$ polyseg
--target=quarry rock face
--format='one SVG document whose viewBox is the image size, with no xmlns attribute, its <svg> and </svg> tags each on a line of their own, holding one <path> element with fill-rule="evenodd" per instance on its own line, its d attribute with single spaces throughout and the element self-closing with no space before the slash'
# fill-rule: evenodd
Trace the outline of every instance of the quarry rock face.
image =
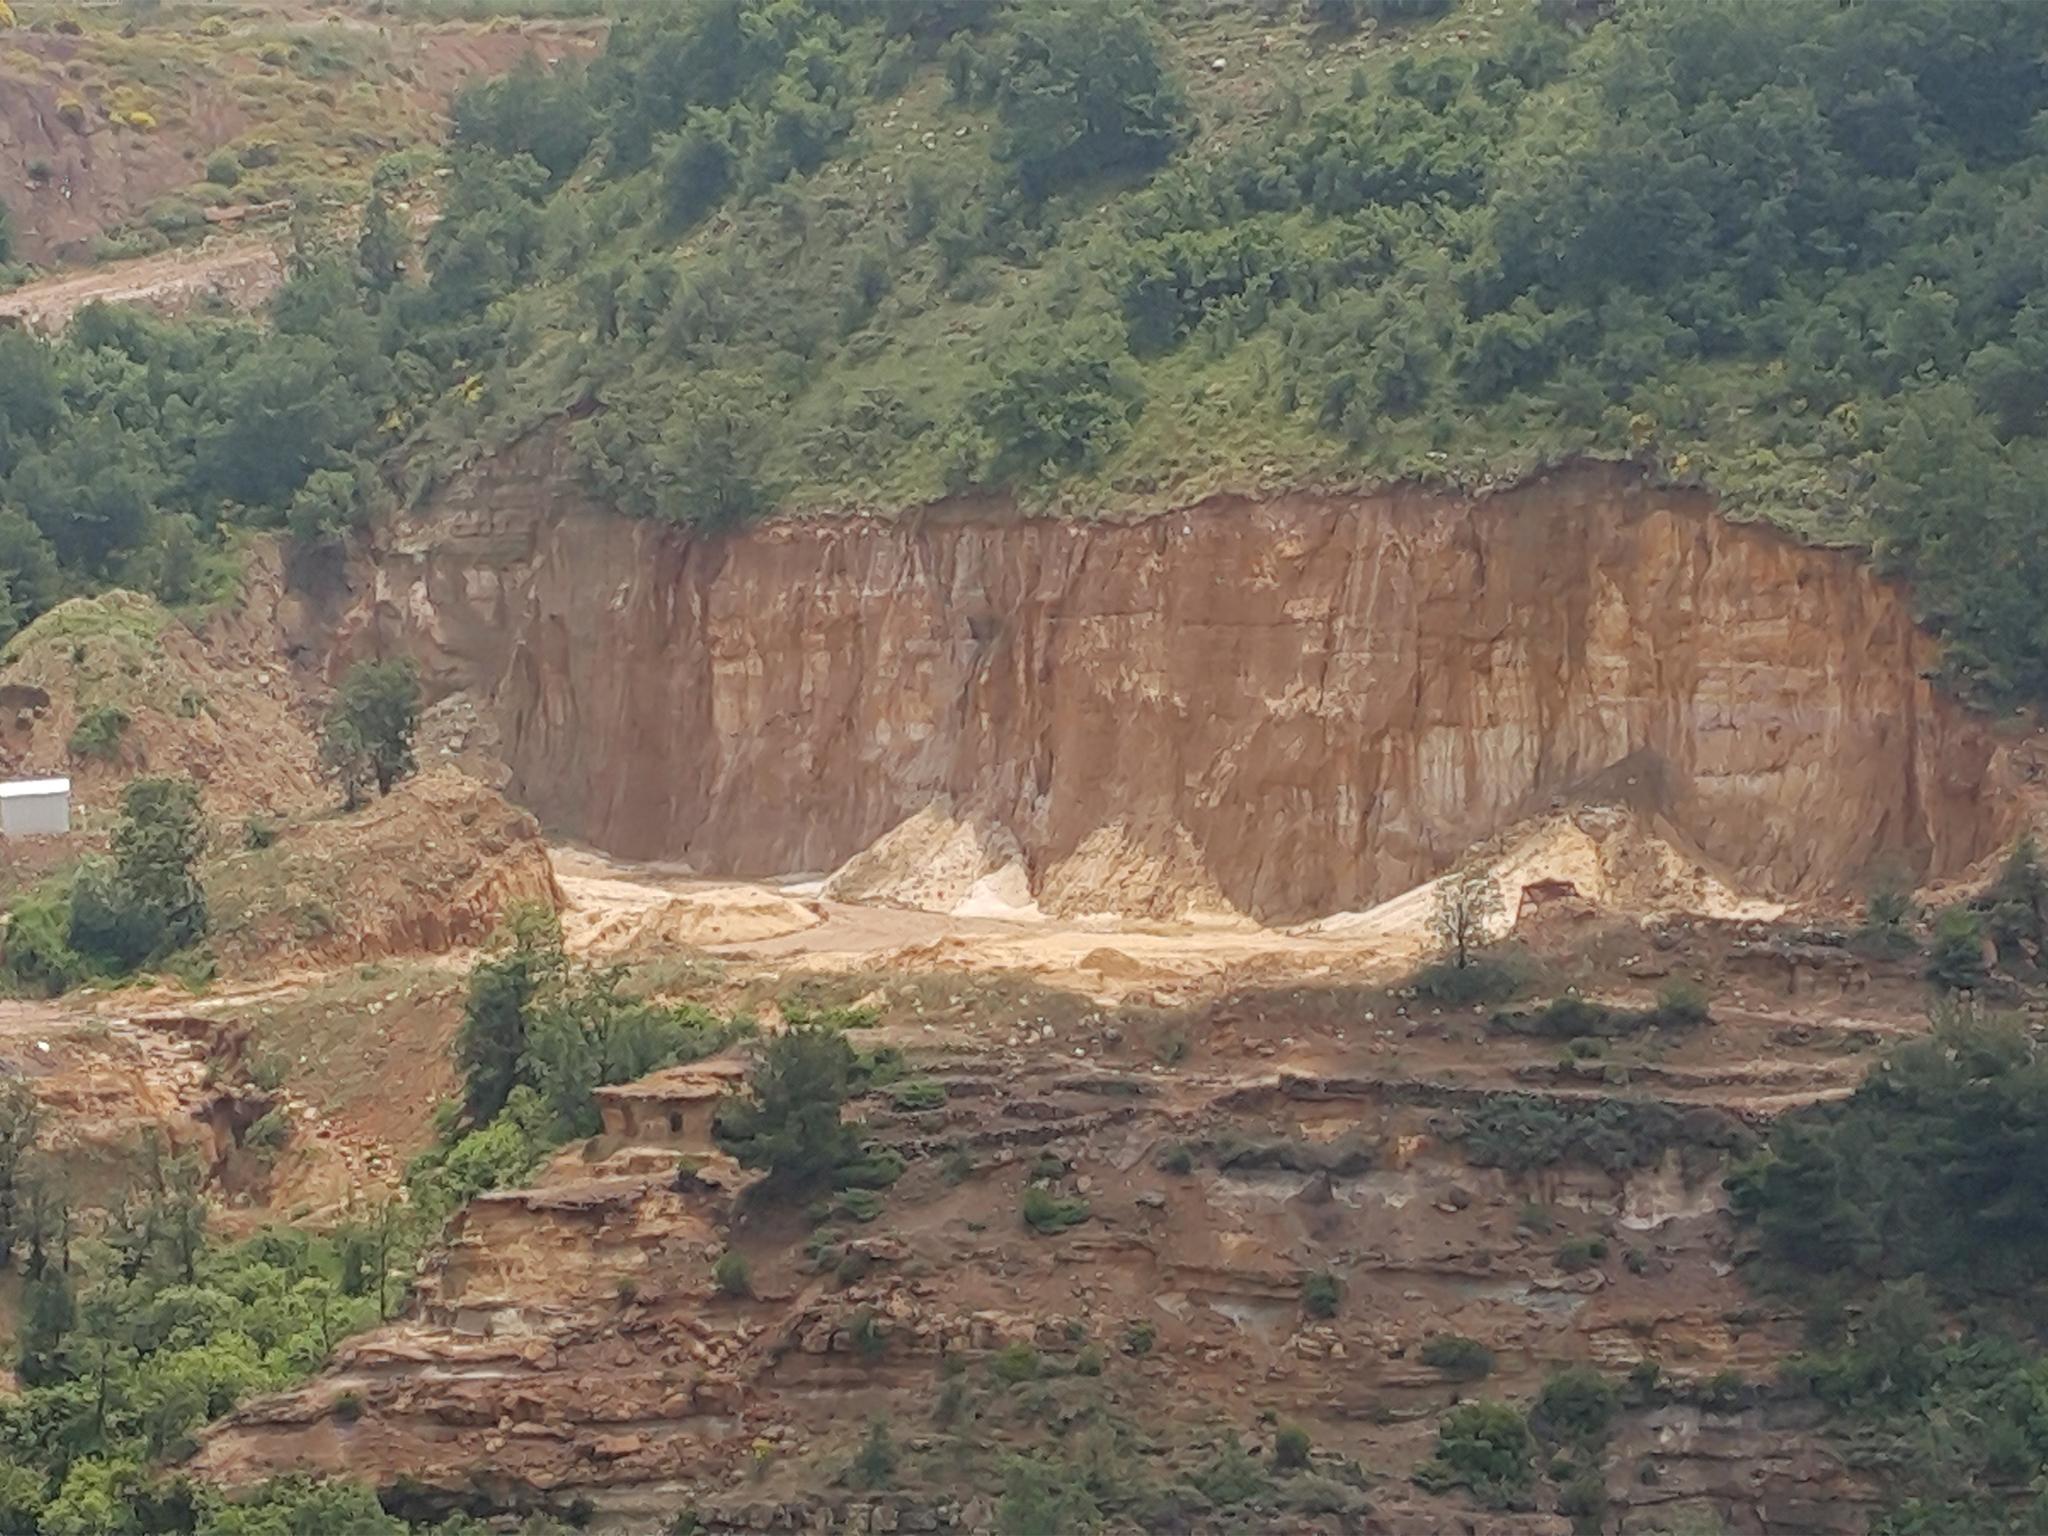
<svg viewBox="0 0 2048 1536">
<path fill-rule="evenodd" d="M 1981 783 L 1999 766 L 1987 729 L 1926 679 L 1939 660 L 1900 593 L 1855 560 L 1713 516 L 1708 498 L 1589 468 L 1479 499 L 1406 488 L 1362 496 L 1221 500 L 1136 523 L 1093 523 L 941 508 L 903 519 L 810 519 L 713 536 L 613 516 L 588 502 L 548 441 L 535 438 L 450 484 L 414 521 L 386 530 L 343 631 L 342 654 L 400 647 L 422 657 L 437 690 L 469 689 L 494 715 L 514 795 L 549 824 L 627 856 L 683 859 L 709 873 L 758 874 L 833 868 L 933 806 L 1024 862 L 1030 894 L 1049 912 L 1222 910 L 1280 922 L 1368 906 L 1450 866 L 1472 842 L 1562 800 L 1595 795 L 1652 809 L 1704 857 L 1779 895 L 1852 887 L 1880 860 L 1928 877 L 1957 871 L 1994 849 L 2006 827 Z"/>
</svg>

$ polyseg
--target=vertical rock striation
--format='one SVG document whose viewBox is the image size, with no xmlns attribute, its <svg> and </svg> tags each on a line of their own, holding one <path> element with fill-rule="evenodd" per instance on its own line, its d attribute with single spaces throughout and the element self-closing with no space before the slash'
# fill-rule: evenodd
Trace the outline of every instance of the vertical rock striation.
<svg viewBox="0 0 2048 1536">
<path fill-rule="evenodd" d="M 1983 784 L 1998 755 L 1984 723 L 1926 681 L 1935 654 L 1901 594 L 1856 560 L 1715 517 L 1708 499 L 1589 468 L 1479 499 L 1408 489 L 1362 496 L 1224 499 L 1132 524 L 1085 523 L 942 508 L 907 518 L 778 522 L 734 536 L 697 536 L 591 507 L 538 439 L 452 484 L 415 520 L 386 530 L 343 646 L 401 646 L 422 656 L 437 687 L 472 689 L 495 714 L 515 793 L 547 822 L 624 855 L 674 858 L 730 874 L 829 869 L 932 804 L 1023 850 L 1036 896 L 1049 910 L 1229 908 L 1271 922 L 1364 906 L 1428 877 L 1510 821 L 1582 792 L 1650 803 L 1699 849 L 1766 891 L 1799 895 L 1849 884 L 1881 857 L 1926 874 L 1955 872 L 1997 845 L 2005 818 Z"/>
</svg>

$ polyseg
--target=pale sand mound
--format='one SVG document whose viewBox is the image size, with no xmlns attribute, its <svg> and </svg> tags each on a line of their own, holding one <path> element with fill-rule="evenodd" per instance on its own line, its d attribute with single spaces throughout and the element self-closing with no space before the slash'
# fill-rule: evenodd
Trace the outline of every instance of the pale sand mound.
<svg viewBox="0 0 2048 1536">
<path fill-rule="evenodd" d="M 925 807 L 846 862 L 825 881 L 820 894 L 833 901 L 893 906 L 952 915 L 1026 919 L 1038 917 L 1020 847 L 1006 831 L 955 815 L 947 805 L 936 803 Z"/>
<path fill-rule="evenodd" d="M 437 953 L 481 943 L 514 904 L 535 903 L 556 909 L 562 900 L 536 821 L 485 786 L 445 768 L 412 780 L 352 816 L 334 815 L 285 827 L 272 847 L 237 853 L 206 870 L 215 950 L 231 971 L 345 962 L 409 953 Z"/>
<path fill-rule="evenodd" d="M 1182 831 L 1168 854 L 1119 824 L 1099 826 L 1070 854 L 1044 870 L 1036 897 L 1021 846 L 1008 831 L 937 802 L 926 806 L 845 863 L 825 881 L 820 894 L 833 901 L 899 907 L 954 916 L 1037 921 L 1051 914 L 1067 920 L 1139 918 L 1245 922 L 1216 888 L 1192 839 Z"/>
<path fill-rule="evenodd" d="M 1646 915 L 1660 911 L 1681 911 L 1719 918 L 1773 920 L 1785 912 L 1782 904 L 1744 898 L 1700 860 L 1679 848 L 1676 835 L 1658 819 L 1612 806 L 1586 806 L 1519 824 L 1471 853 L 1465 863 L 1490 868 L 1501 895 L 1501 932 L 1512 928 L 1526 904 L 1551 899 Z M 1365 911 L 1335 914 L 1291 931 L 1305 936 L 1354 942 L 1419 959 L 1436 946 L 1431 924 L 1439 881 L 1432 880 Z"/>
<path fill-rule="evenodd" d="M 558 876 L 566 899 L 562 918 L 565 941 L 572 952 L 594 958 L 615 959 L 667 949 L 754 943 L 802 931 L 823 921 L 814 907 L 771 890 L 745 885 L 717 886 L 671 891 L 619 879 L 564 873 Z"/>
</svg>

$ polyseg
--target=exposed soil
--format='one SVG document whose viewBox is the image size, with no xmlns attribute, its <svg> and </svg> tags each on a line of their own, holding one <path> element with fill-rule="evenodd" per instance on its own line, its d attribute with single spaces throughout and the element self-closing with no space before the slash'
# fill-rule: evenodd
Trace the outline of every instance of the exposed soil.
<svg viewBox="0 0 2048 1536">
<path fill-rule="evenodd" d="M 78 309 L 95 302 L 134 305 L 173 315 L 198 307 L 252 312 L 266 303 L 283 280 L 283 263 L 275 237 L 260 234 L 216 238 L 197 247 L 110 262 L 78 272 L 32 282 L 0 295 L 0 323 L 16 318 L 33 330 L 49 333 L 60 331 Z"/>
<path fill-rule="evenodd" d="M 557 23 L 423 24 L 345 17 L 327 7 L 285 5 L 245 11 L 217 36 L 196 32 L 189 14 L 158 17 L 150 30 L 128 39 L 94 27 L 81 37 L 19 29 L 0 35 L 0 195 L 13 213 L 20 256 L 42 265 L 86 259 L 94 238 L 129 226 L 161 199 L 191 189 L 212 151 L 244 139 L 296 140 L 306 133 L 308 112 L 321 114 L 319 172 L 326 178 L 364 177 L 382 154 L 438 138 L 446 103 L 466 80 L 503 72 L 527 52 L 549 60 L 589 50 L 601 41 L 601 27 Z M 338 36 L 359 54 L 346 95 L 336 89 L 328 42 Z M 187 284 L 169 275 L 143 298 L 169 289 L 182 296 Z M 203 258 L 193 280 L 205 285 Z M 30 298 L 39 310 L 54 301 Z"/>
</svg>

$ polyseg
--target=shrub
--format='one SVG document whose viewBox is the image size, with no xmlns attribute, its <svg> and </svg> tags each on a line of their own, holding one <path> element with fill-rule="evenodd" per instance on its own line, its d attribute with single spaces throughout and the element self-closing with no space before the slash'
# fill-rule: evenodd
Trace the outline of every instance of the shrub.
<svg viewBox="0 0 2048 1536">
<path fill-rule="evenodd" d="M 1695 1027 L 1709 1021 L 1709 1006 L 1704 992 L 1693 984 L 1683 981 L 1673 981 L 1660 990 L 1656 1006 L 1652 1013 L 1655 1022 L 1669 1028 Z"/>
<path fill-rule="evenodd" d="M 947 1090 L 943 1084 L 929 1077 L 895 1084 L 886 1091 L 893 1108 L 901 1112 L 923 1112 L 941 1107 L 947 1100 Z"/>
<path fill-rule="evenodd" d="M 74 132 L 84 132 L 87 120 L 86 109 L 82 101 L 74 97 L 65 97 L 59 100 L 56 111 L 59 121 Z"/>
<path fill-rule="evenodd" d="M 725 1297 L 735 1299 L 752 1296 L 750 1267 L 744 1255 L 729 1247 L 720 1255 L 713 1268 L 713 1279 L 718 1292 Z"/>
<path fill-rule="evenodd" d="M 88 962 L 71 947 L 69 936 L 71 919 L 69 889 L 59 884 L 44 884 L 17 898 L 10 910 L 5 936 L 5 969 L 11 983 L 25 991 L 54 997 L 84 980 Z"/>
<path fill-rule="evenodd" d="M 205 164 L 205 175 L 208 182 L 221 187 L 233 187 L 239 183 L 242 173 L 242 166 L 232 150 L 221 149 L 209 156 Z"/>
<path fill-rule="evenodd" d="M 1090 1204 L 1084 1199 L 1059 1197 L 1041 1185 L 1032 1185 L 1025 1190 L 1021 1206 L 1022 1219 L 1036 1232 L 1046 1235 L 1054 1234 L 1086 1221 L 1090 1215 Z"/>
<path fill-rule="evenodd" d="M 1596 1469 L 1578 1471 L 1560 1488 L 1557 1501 L 1557 1512 L 1573 1520 L 1577 1531 L 1596 1534 L 1601 1528 L 1608 1506 L 1608 1499 L 1604 1480 Z"/>
<path fill-rule="evenodd" d="M 1135 1357 L 1142 1357 L 1150 1353 L 1155 1344 L 1157 1335 L 1156 1328 L 1149 1321 L 1139 1320 L 1128 1324 L 1124 1331 L 1123 1344 L 1125 1352 Z"/>
<path fill-rule="evenodd" d="M 1604 1443 L 1619 1406 L 1619 1393 L 1612 1383 L 1591 1367 L 1574 1366 L 1550 1376 L 1542 1388 L 1530 1416 L 1530 1426 L 1547 1440 L 1590 1447 Z"/>
<path fill-rule="evenodd" d="M 878 1419 L 872 1422 L 848 1470 L 848 1480 L 857 1488 L 873 1491 L 893 1487 L 897 1454 L 884 1422 Z"/>
<path fill-rule="evenodd" d="M 279 1106 L 264 1113 L 244 1133 L 242 1143 L 245 1148 L 263 1152 L 275 1152 L 283 1148 L 290 1138 L 292 1127 L 289 1112 Z"/>
<path fill-rule="evenodd" d="M 1503 1003 L 1513 998 L 1525 985 L 1524 968 L 1508 956 L 1472 952 L 1462 966 L 1451 959 L 1437 959 L 1421 967 L 1407 984 L 1427 1000 L 1451 1006 L 1469 1006 Z"/>
<path fill-rule="evenodd" d="M 1257 1459 L 1243 1447 L 1235 1432 L 1229 1434 L 1213 1459 L 1191 1478 L 1192 1485 L 1215 1506 L 1229 1508 L 1258 1498 L 1270 1490 L 1270 1478 Z M 1303 1450 L 1306 1455 L 1306 1436 L 1303 1436 Z"/>
<path fill-rule="evenodd" d="M 1320 1271 L 1307 1275 L 1302 1284 L 1302 1306 L 1309 1317 L 1320 1319 L 1334 1318 L 1339 1308 L 1340 1290 L 1338 1279 L 1328 1271 Z"/>
<path fill-rule="evenodd" d="M 1461 1335 L 1444 1334 L 1435 1336 L 1424 1342 L 1419 1353 L 1420 1362 L 1453 1380 L 1479 1380 L 1490 1374 L 1494 1364 L 1492 1352 L 1478 1341 Z"/>
<path fill-rule="evenodd" d="M 1166 1173 L 1176 1175 L 1187 1175 L 1192 1171 L 1194 1163 L 1192 1152 L 1185 1142 L 1174 1142 L 1161 1153 L 1158 1166 Z"/>
<path fill-rule="evenodd" d="M 1008 1344 L 991 1358 L 989 1370 L 996 1379 L 1008 1385 L 1015 1385 L 1037 1378 L 1041 1373 L 1041 1361 L 1038 1351 L 1027 1342 L 1019 1340 Z"/>
<path fill-rule="evenodd" d="M 840 1192 L 832 1201 L 831 1212 L 834 1216 L 851 1220 L 863 1224 L 872 1222 L 880 1215 L 883 1208 L 881 1198 L 869 1189 L 852 1188 Z"/>
<path fill-rule="evenodd" d="M 262 816 L 250 815 L 243 823 L 243 848 L 248 851 L 260 851 L 274 845 L 278 836 L 278 830 L 275 823 Z"/>
<path fill-rule="evenodd" d="M 1913 951 L 1917 945 L 1909 925 L 1913 916 L 1913 897 L 1910 885 L 1894 872 L 1880 878 L 1868 893 L 1864 916 L 1855 936 L 1856 948 L 1880 958 L 1898 958 Z"/>
<path fill-rule="evenodd" d="M 1275 1467 L 1284 1470 L 1294 1470 L 1308 1467 L 1311 1459 L 1311 1440 L 1306 1431 L 1296 1425 L 1284 1424 L 1277 1429 L 1274 1440 L 1273 1461 Z"/>
<path fill-rule="evenodd" d="M 1568 1239 L 1558 1250 L 1557 1261 L 1558 1267 L 1570 1273 L 1587 1269 L 1606 1257 L 1609 1250 L 1606 1238 L 1595 1235 Z"/>
<path fill-rule="evenodd" d="M 1927 978 L 1943 990 L 1968 991 L 1981 987 L 1987 979 L 1981 925 L 1977 915 L 1966 906 L 1954 905 L 1943 910 L 1937 918 L 1925 971 Z"/>
<path fill-rule="evenodd" d="M 872 1310 L 862 1309 L 856 1316 L 849 1332 L 856 1351 L 863 1359 L 871 1362 L 879 1357 L 886 1349 L 886 1333 Z"/>
<path fill-rule="evenodd" d="M 1469 1402 L 1453 1407 L 1440 1423 L 1436 1453 L 1414 1473 L 1418 1485 L 1436 1492 L 1463 1486 L 1481 1503 L 1504 1508 L 1531 1484 L 1529 1428 L 1521 1413 L 1509 1405 L 1491 1402 Z"/>
<path fill-rule="evenodd" d="M 73 758 L 93 758 L 110 761 L 118 757 L 122 738 L 132 721 L 129 713 L 119 705 L 103 704 L 87 710 L 76 722 L 68 740 L 68 749 Z"/>
</svg>

